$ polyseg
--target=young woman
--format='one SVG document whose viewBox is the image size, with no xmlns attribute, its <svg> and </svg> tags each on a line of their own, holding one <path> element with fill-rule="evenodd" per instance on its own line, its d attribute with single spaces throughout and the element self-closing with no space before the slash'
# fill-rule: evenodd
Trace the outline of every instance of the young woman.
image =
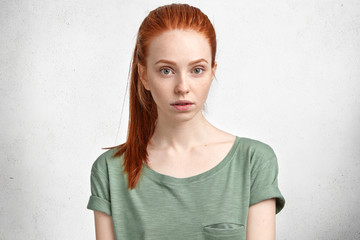
<svg viewBox="0 0 360 240">
<path fill-rule="evenodd" d="M 275 239 L 275 216 L 284 206 L 285 201 L 279 190 L 277 180 L 278 168 L 276 155 L 270 146 L 257 140 L 230 134 L 217 128 L 207 121 L 202 112 L 216 69 L 216 37 L 214 29 L 207 16 L 197 8 L 184 4 L 172 4 L 157 8 L 149 13 L 139 28 L 131 69 L 130 98 L 130 115 L 127 142 L 110 149 L 98 157 L 93 164 L 91 172 L 91 194 L 87 208 L 94 210 L 96 238 L 101 240 L 110 239 L 173 239 L 262 239 Z"/>
</svg>

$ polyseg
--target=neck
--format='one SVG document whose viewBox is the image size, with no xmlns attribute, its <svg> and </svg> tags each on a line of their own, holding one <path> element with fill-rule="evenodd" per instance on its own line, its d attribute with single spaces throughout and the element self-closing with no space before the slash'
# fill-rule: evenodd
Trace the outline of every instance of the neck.
<svg viewBox="0 0 360 240">
<path fill-rule="evenodd" d="M 171 148 L 178 152 L 182 152 L 187 151 L 195 146 L 206 144 L 209 139 L 210 134 L 214 128 L 214 126 L 210 124 L 200 111 L 198 114 L 189 120 L 180 119 L 172 120 L 167 119 L 169 118 L 164 118 L 159 115 L 155 129 L 154 133 L 149 143 L 150 147 L 156 146 L 156 148 L 164 149 L 165 148 Z"/>
</svg>

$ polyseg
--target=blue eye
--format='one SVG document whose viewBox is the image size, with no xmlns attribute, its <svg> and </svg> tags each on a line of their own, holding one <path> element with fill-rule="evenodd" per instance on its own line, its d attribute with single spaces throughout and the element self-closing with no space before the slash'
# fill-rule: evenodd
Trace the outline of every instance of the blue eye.
<svg viewBox="0 0 360 240">
<path fill-rule="evenodd" d="M 164 68 L 160 70 L 162 74 L 167 75 L 171 74 L 171 70 L 167 68 Z"/>
<path fill-rule="evenodd" d="M 196 68 L 192 71 L 196 74 L 199 74 L 203 72 L 203 69 L 199 68 Z"/>
</svg>

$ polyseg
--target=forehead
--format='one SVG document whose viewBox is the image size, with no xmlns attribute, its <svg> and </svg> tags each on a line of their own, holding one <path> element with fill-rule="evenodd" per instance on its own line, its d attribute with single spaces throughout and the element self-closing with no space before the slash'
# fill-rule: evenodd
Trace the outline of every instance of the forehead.
<svg viewBox="0 0 360 240">
<path fill-rule="evenodd" d="M 188 61 L 192 61 L 197 59 L 204 58 L 210 63 L 211 59 L 211 50 L 209 42 L 204 35 L 193 30 L 170 30 L 164 32 L 158 36 L 154 37 L 150 43 L 149 48 L 147 60 L 151 63 L 160 59 L 165 59 L 181 63 Z"/>
</svg>

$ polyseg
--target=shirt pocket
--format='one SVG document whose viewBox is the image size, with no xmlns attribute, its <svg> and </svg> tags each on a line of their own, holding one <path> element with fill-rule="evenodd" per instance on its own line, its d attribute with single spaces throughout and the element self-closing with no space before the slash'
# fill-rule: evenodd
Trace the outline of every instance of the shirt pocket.
<svg viewBox="0 0 360 240">
<path fill-rule="evenodd" d="M 243 224 L 235 223 L 223 222 L 225 223 L 218 223 L 207 225 L 202 227 L 202 231 L 205 237 L 205 240 L 219 240 L 217 239 L 226 240 L 245 240 L 246 238 L 246 234 L 245 227 Z"/>
</svg>

